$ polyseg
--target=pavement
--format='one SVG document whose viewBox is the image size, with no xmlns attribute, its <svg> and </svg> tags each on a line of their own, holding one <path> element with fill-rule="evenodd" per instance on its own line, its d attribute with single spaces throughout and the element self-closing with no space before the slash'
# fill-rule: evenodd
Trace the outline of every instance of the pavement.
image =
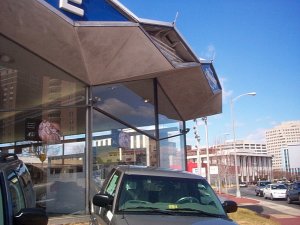
<svg viewBox="0 0 300 225">
<path fill-rule="evenodd" d="M 262 201 L 261 201 L 254 199 L 243 197 L 239 198 L 233 195 L 227 194 L 225 194 L 221 193 L 223 194 L 218 194 L 220 198 L 220 199 L 224 199 L 231 200 L 235 201 L 238 205 L 240 207 L 246 208 L 256 212 L 262 216 L 266 217 L 278 222 L 282 225 L 300 225 L 300 208 L 298 209 L 270 202 Z"/>
</svg>

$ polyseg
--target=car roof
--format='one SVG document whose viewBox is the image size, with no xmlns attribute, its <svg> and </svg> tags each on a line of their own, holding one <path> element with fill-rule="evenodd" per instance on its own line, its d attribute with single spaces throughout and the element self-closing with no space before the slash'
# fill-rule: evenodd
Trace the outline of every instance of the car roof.
<svg viewBox="0 0 300 225">
<path fill-rule="evenodd" d="M 2 169 L 4 170 L 10 167 L 14 167 L 18 164 L 22 163 L 22 161 L 18 159 L 17 155 L 16 154 L 4 153 L 0 153 L 0 167 L 1 171 Z"/>
<path fill-rule="evenodd" d="M 186 171 L 179 170 L 175 170 L 157 167 L 138 166 L 126 165 L 121 165 L 115 168 L 125 174 L 132 175 L 141 175 L 156 176 L 175 177 L 180 178 L 199 179 L 204 179 L 203 177 Z"/>
<path fill-rule="evenodd" d="M 271 183 L 271 181 L 259 181 L 256 183 Z"/>
</svg>

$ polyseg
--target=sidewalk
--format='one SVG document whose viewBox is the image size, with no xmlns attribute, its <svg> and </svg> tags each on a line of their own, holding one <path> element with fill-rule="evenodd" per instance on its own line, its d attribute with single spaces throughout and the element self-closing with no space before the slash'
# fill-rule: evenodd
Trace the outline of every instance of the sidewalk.
<svg viewBox="0 0 300 225">
<path fill-rule="evenodd" d="M 234 201 L 239 205 L 237 206 L 241 207 L 246 208 L 256 212 L 261 215 L 274 220 L 278 222 L 283 225 L 299 225 L 300 223 L 300 208 L 299 210 L 286 206 L 278 206 L 277 204 L 273 203 L 265 203 L 255 199 L 247 198 L 243 197 L 239 198 L 229 194 L 225 194 L 221 193 L 223 194 L 217 194 L 222 198 Z"/>
</svg>

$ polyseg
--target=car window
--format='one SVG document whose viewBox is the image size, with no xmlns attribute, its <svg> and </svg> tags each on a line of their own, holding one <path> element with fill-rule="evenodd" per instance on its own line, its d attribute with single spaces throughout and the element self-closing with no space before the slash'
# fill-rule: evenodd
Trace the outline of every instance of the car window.
<svg viewBox="0 0 300 225">
<path fill-rule="evenodd" d="M 107 186 L 106 185 L 105 193 L 111 195 L 111 196 L 115 196 L 116 187 L 118 183 L 120 176 L 120 175 L 117 170 L 112 176 Z"/>
<path fill-rule="evenodd" d="M 17 174 L 19 178 L 21 178 L 24 188 L 25 187 L 29 184 L 31 183 L 30 173 L 29 172 L 26 166 L 24 165 L 26 164 L 21 163 L 17 169 L 15 171 Z"/>
<path fill-rule="evenodd" d="M 225 215 L 224 211 L 217 197 L 212 189 L 205 180 L 198 179 L 176 178 L 157 176 L 133 175 L 124 175 L 123 181 L 120 188 L 120 194 L 117 207 L 124 212 L 140 211 L 142 210 L 153 213 L 153 209 L 156 209 L 168 211 L 176 211 L 176 213 L 196 213 L 203 210 L 204 212 L 223 216 Z"/>
<path fill-rule="evenodd" d="M 12 206 L 13 210 L 13 214 L 15 215 L 23 208 L 25 208 L 25 202 L 23 193 L 21 188 L 20 183 L 17 176 L 15 172 L 11 172 L 8 176 L 7 178 L 9 182 L 9 189 L 11 196 Z"/>
<path fill-rule="evenodd" d="M 288 188 L 284 185 L 279 185 L 278 184 L 277 189 L 286 189 Z"/>
<path fill-rule="evenodd" d="M 4 208 L 3 206 L 4 202 L 2 192 L 1 185 L 0 187 L 0 225 L 4 225 Z"/>
</svg>

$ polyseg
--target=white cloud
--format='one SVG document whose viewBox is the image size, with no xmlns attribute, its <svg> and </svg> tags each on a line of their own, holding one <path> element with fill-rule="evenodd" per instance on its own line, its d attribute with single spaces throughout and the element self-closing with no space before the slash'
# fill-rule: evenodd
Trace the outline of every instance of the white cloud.
<svg viewBox="0 0 300 225">
<path fill-rule="evenodd" d="M 275 126 L 281 123 L 278 122 L 276 121 L 271 121 L 270 124 L 271 126 Z"/>
<path fill-rule="evenodd" d="M 106 100 L 105 101 L 101 106 L 101 109 L 107 112 L 116 112 L 115 115 L 122 114 L 123 114 L 125 111 L 127 115 L 142 117 L 150 118 L 154 117 L 154 113 L 152 108 L 150 107 L 138 106 L 140 107 L 134 108 L 126 103 L 123 102 L 118 99 L 114 98 L 110 98 Z"/>
<path fill-rule="evenodd" d="M 214 46 L 215 45 L 209 44 L 211 45 L 208 45 L 205 53 L 205 57 L 210 60 L 214 61 L 216 56 L 216 50 Z"/>
<path fill-rule="evenodd" d="M 220 80 L 219 78 L 222 88 L 222 96 L 224 104 L 226 102 L 227 102 L 228 99 L 232 96 L 233 92 L 232 90 L 227 90 L 227 88 L 225 84 L 227 80 L 225 77 L 220 77 Z"/>
<path fill-rule="evenodd" d="M 265 132 L 266 134 L 266 129 L 260 128 L 258 128 L 258 129 L 254 131 L 255 132 L 249 134 L 246 138 L 246 140 L 254 141 L 258 143 L 266 143 Z"/>
</svg>

